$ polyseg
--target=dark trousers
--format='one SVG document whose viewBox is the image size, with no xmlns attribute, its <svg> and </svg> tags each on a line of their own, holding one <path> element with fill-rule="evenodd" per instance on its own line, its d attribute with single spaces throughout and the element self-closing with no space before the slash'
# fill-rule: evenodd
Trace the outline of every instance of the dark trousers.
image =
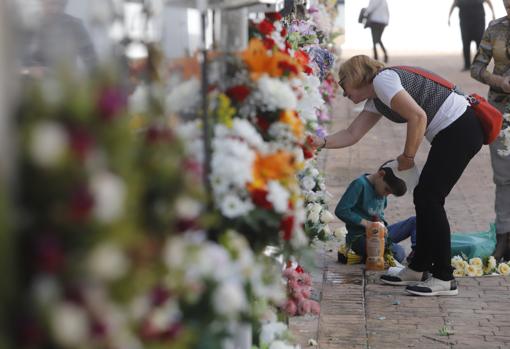
<svg viewBox="0 0 510 349">
<path fill-rule="evenodd" d="M 376 45 L 379 44 L 384 54 L 384 61 L 387 62 L 388 58 L 386 50 L 381 40 L 386 24 L 374 22 L 370 22 L 370 26 L 373 44 L 374 59 L 378 60 L 378 55 Z"/>
<path fill-rule="evenodd" d="M 485 29 L 485 17 L 481 18 L 460 18 L 460 24 L 461 34 L 463 47 L 464 67 L 466 69 L 470 68 L 471 62 L 471 43 L 473 40 L 476 44 L 477 50 L 479 46 Z"/>
<path fill-rule="evenodd" d="M 465 113 L 447 128 L 438 133 L 434 139 L 426 162 L 421 173 L 418 185 L 414 191 L 414 201 L 416 212 L 417 223 L 415 255 L 409 267 L 416 271 L 430 271 L 434 277 L 446 281 L 453 279 L 451 263 L 451 251 L 450 228 L 447 216 L 444 207 L 445 199 L 448 195 L 475 154 L 480 150 L 483 143 L 483 132 L 481 126 L 472 109 L 469 106 Z"/>
</svg>

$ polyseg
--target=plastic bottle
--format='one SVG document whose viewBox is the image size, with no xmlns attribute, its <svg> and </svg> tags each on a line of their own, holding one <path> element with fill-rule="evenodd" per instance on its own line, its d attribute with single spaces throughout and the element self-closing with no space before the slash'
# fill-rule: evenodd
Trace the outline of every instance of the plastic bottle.
<svg viewBox="0 0 510 349">
<path fill-rule="evenodd" d="M 378 221 L 376 216 L 371 223 L 366 227 L 366 270 L 384 270 L 384 257 L 385 237 L 385 233 L 386 229 L 383 223 Z"/>
</svg>

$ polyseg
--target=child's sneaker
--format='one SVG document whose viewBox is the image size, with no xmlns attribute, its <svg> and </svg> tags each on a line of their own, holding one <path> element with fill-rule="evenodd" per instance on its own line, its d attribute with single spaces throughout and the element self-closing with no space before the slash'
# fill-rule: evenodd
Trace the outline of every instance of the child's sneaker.
<svg viewBox="0 0 510 349">
<path fill-rule="evenodd" d="M 407 292 L 415 295 L 424 296 L 451 296 L 458 295 L 458 291 L 457 282 L 455 279 L 449 281 L 445 281 L 432 277 L 423 282 L 414 285 L 410 285 L 405 288 Z"/>
<path fill-rule="evenodd" d="M 390 268 L 387 273 L 381 276 L 380 278 L 382 282 L 387 284 L 394 285 L 410 285 L 418 283 L 427 279 L 429 273 L 425 272 L 418 272 L 406 267 L 402 268 Z"/>
</svg>

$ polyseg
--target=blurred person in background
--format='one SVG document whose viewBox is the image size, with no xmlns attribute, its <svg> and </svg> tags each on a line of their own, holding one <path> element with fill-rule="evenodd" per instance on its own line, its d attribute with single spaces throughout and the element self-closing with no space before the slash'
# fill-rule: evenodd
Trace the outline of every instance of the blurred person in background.
<svg viewBox="0 0 510 349">
<path fill-rule="evenodd" d="M 450 18 L 455 7 L 459 7 L 459 16 L 461 35 L 463 47 L 464 67 L 461 71 L 466 71 L 470 69 L 471 61 L 471 43 L 473 40 L 476 44 L 478 49 L 485 27 L 485 13 L 483 4 L 487 3 L 492 12 L 493 19 L 495 19 L 494 9 L 490 0 L 454 0 L 450 9 L 448 19 L 448 24 L 450 27 Z"/>
<path fill-rule="evenodd" d="M 365 11 L 366 22 L 365 23 L 365 27 L 369 27 L 371 31 L 373 46 L 373 51 L 374 59 L 378 61 L 377 43 L 381 48 L 384 55 L 384 62 L 387 63 L 388 61 L 388 55 L 386 50 L 382 42 L 382 35 L 386 26 L 388 25 L 389 21 L 389 13 L 388 6 L 386 0 L 370 0 L 368 6 Z"/>
<path fill-rule="evenodd" d="M 49 72 L 54 72 L 59 67 L 64 67 L 74 72 L 80 69 L 80 65 L 89 72 L 93 70 L 97 64 L 97 55 L 90 36 L 81 20 L 65 13 L 65 10 L 68 0 L 40 0 L 42 7 L 42 17 L 40 21 L 40 26 L 28 36 L 24 50 L 22 60 L 22 73 L 34 77 L 41 77 L 45 75 Z"/>
<path fill-rule="evenodd" d="M 485 31 L 478 51 L 471 67 L 471 77 L 489 86 L 488 99 L 491 104 L 503 112 L 507 112 L 510 105 L 510 0 L 503 0 L 507 16 L 491 21 Z M 493 172 L 493 179 L 496 186 L 495 199 L 496 225 L 496 235 L 497 241 L 496 248 L 493 254 L 497 261 L 501 259 L 510 260 L 510 157 L 499 153 L 498 150 L 504 149 L 503 137 L 498 137 L 490 146 L 491 161 Z M 490 60 L 494 60 L 494 67 L 492 73 L 487 70 Z"/>
</svg>

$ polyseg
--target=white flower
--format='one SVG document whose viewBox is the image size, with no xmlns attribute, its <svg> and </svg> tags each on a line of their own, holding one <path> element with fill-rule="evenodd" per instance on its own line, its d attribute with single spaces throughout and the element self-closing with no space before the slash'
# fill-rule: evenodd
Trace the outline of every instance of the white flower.
<svg viewBox="0 0 510 349">
<path fill-rule="evenodd" d="M 218 314 L 226 317 L 232 319 L 238 316 L 240 312 L 244 311 L 247 307 L 247 302 L 245 293 L 241 284 L 236 282 L 225 282 L 220 284 L 213 294 L 212 299 L 213 305 L 216 312 Z"/>
<path fill-rule="evenodd" d="M 169 328 L 173 324 L 179 320 L 181 316 L 181 313 L 177 303 L 174 301 L 167 301 L 164 305 L 156 308 L 150 319 L 152 327 L 153 326 L 158 330 L 163 331 Z"/>
<path fill-rule="evenodd" d="M 320 204 L 312 203 L 307 206 L 308 213 L 308 217 L 307 217 L 310 222 L 314 224 L 318 223 L 320 220 L 320 215 L 322 210 L 322 206 Z"/>
<path fill-rule="evenodd" d="M 337 237 L 340 241 L 345 240 L 346 234 L 347 236 L 347 231 L 345 226 L 341 226 L 343 227 L 338 227 L 334 229 L 333 235 Z"/>
<path fill-rule="evenodd" d="M 258 81 L 258 89 L 262 99 L 262 103 L 266 106 L 268 110 L 285 109 L 295 109 L 297 102 L 296 97 L 292 89 L 288 84 L 284 82 L 279 79 L 271 78 L 267 75 L 263 75 Z"/>
<path fill-rule="evenodd" d="M 188 111 L 193 107 L 197 105 L 200 101 L 200 84 L 198 80 L 194 78 L 190 80 L 185 82 L 174 88 L 168 96 L 167 95 L 166 104 L 167 110 L 175 113 L 184 111 L 184 112 Z"/>
<path fill-rule="evenodd" d="M 469 264 L 468 263 L 464 261 L 464 260 L 461 256 L 457 255 L 451 259 L 451 263 L 452 267 L 456 269 L 460 269 L 464 270 L 465 268 L 465 264 Z"/>
<path fill-rule="evenodd" d="M 234 135 L 238 136 L 245 140 L 249 145 L 262 152 L 265 148 L 265 143 L 260 134 L 250 122 L 244 119 L 235 118 L 233 122 L 232 130 Z"/>
<path fill-rule="evenodd" d="M 480 268 L 483 267 L 483 263 L 481 259 L 482 258 L 477 257 L 469 259 L 469 264 Z"/>
<path fill-rule="evenodd" d="M 309 176 L 306 176 L 302 178 L 301 182 L 302 186 L 305 190 L 310 191 L 316 186 L 316 182 L 313 177 Z"/>
<path fill-rule="evenodd" d="M 249 212 L 255 208 L 252 202 L 247 200 L 242 200 L 236 195 L 229 194 L 224 196 L 219 204 L 221 212 L 225 217 L 230 218 L 235 218 L 246 215 Z"/>
<path fill-rule="evenodd" d="M 468 264 L 466 268 L 464 269 L 467 276 L 472 277 L 474 277 L 478 275 L 479 273 L 478 271 L 480 268 L 476 266 Z"/>
<path fill-rule="evenodd" d="M 497 270 L 499 274 L 506 276 L 510 275 L 510 266 L 506 263 L 500 263 L 498 266 Z"/>
<path fill-rule="evenodd" d="M 51 326 L 54 337 L 57 343 L 63 347 L 76 347 L 83 346 L 87 341 L 89 333 L 89 323 L 85 311 L 79 307 L 68 303 L 61 303 L 54 307 L 51 316 Z"/>
<path fill-rule="evenodd" d="M 182 268 L 186 260 L 185 257 L 187 252 L 186 251 L 187 247 L 185 242 L 183 239 L 174 237 L 176 238 L 171 238 L 166 241 L 165 246 L 163 250 L 162 256 L 166 266 L 171 270 L 177 270 Z"/>
<path fill-rule="evenodd" d="M 465 276 L 465 274 L 464 269 L 454 269 L 453 274 L 454 277 L 461 277 Z"/>
<path fill-rule="evenodd" d="M 35 163 L 44 167 L 50 167 L 56 165 L 62 158 L 65 153 L 68 146 L 68 138 L 64 129 L 58 124 L 54 122 L 46 121 L 37 124 L 32 131 L 30 142 L 30 153 Z"/>
<path fill-rule="evenodd" d="M 285 213 L 288 209 L 288 201 L 290 196 L 288 191 L 276 181 L 268 181 L 268 192 L 267 199 L 273 206 L 276 212 L 281 213 Z"/>
<path fill-rule="evenodd" d="M 307 236 L 301 227 L 300 228 L 299 226 L 294 228 L 291 240 L 291 244 L 293 248 L 298 249 L 307 245 L 309 241 Z"/>
<path fill-rule="evenodd" d="M 487 273 L 489 273 L 496 269 L 497 263 L 497 262 L 494 256 L 490 256 L 487 262 L 487 265 L 485 271 Z"/>
<path fill-rule="evenodd" d="M 187 196 L 180 196 L 175 203 L 175 209 L 178 217 L 184 219 L 194 219 L 198 217 L 202 211 L 203 207 L 202 203 L 194 199 Z"/>
<path fill-rule="evenodd" d="M 119 279 L 125 275 L 129 268 L 129 261 L 119 246 L 112 243 L 102 243 L 93 250 L 88 259 L 88 267 L 91 274 L 99 279 L 107 281 L 114 281 Z"/>
<path fill-rule="evenodd" d="M 331 222 L 335 219 L 333 215 L 328 210 L 324 210 L 321 212 L 320 219 L 321 222 L 326 224 Z"/>
<path fill-rule="evenodd" d="M 269 347 L 269 349 L 295 349 L 295 346 L 289 344 L 283 341 L 279 340 L 272 342 Z"/>
<path fill-rule="evenodd" d="M 270 323 L 263 325 L 260 334 L 260 344 L 269 344 L 277 339 L 281 338 L 288 330 L 287 324 L 280 322 L 273 322 L 275 323 Z"/>
<path fill-rule="evenodd" d="M 300 79 L 294 79 L 293 82 L 294 87 L 300 91 L 301 97 L 299 100 L 296 108 L 302 118 L 307 121 L 313 122 L 317 122 L 318 119 L 317 114 L 317 110 L 325 104 L 319 89 L 321 83 L 319 79 L 314 75 L 301 74 Z"/>
<path fill-rule="evenodd" d="M 149 92 L 148 87 L 143 84 L 139 84 L 136 88 L 132 95 L 129 96 L 128 103 L 130 112 L 134 114 L 147 112 L 149 108 Z"/>
<path fill-rule="evenodd" d="M 37 301 L 40 305 L 46 306 L 51 305 L 59 298 L 60 292 L 59 285 L 55 277 L 47 275 L 49 276 L 41 276 L 36 279 L 33 286 L 33 292 Z"/>
<path fill-rule="evenodd" d="M 91 180 L 91 189 L 94 200 L 94 215 L 98 221 L 105 223 L 111 223 L 120 217 L 124 212 L 126 193 L 125 184 L 121 178 L 109 172 L 102 172 L 94 175 Z"/>
</svg>

